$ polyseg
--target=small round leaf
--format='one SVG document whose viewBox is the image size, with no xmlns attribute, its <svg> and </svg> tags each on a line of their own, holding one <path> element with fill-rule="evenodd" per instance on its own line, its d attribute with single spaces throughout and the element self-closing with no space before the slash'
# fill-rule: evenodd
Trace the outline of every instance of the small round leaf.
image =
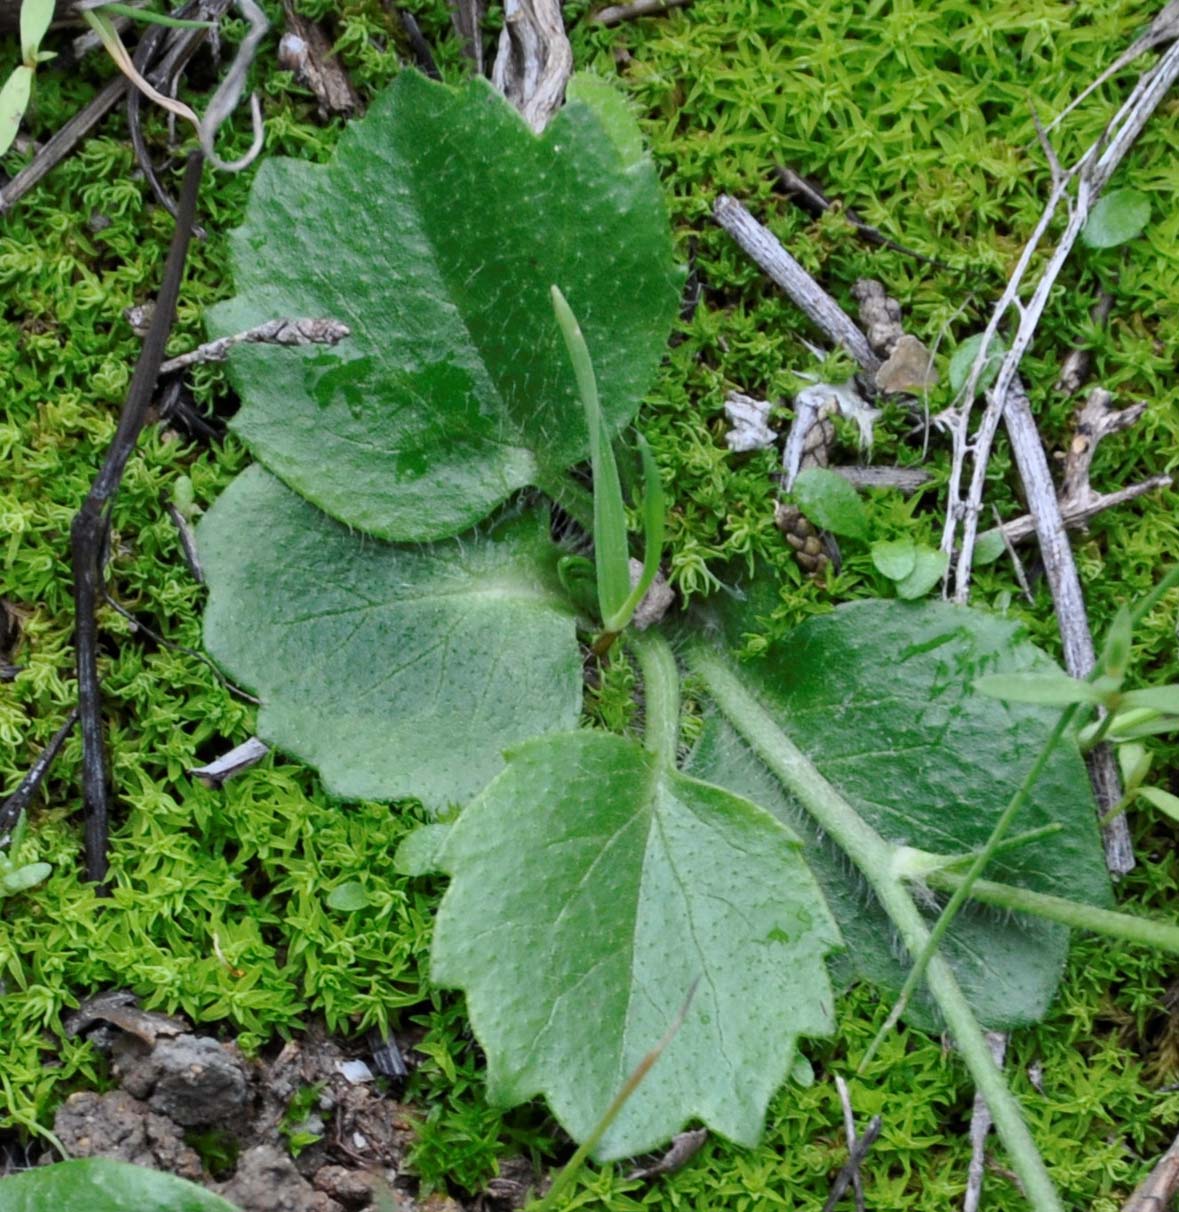
<svg viewBox="0 0 1179 1212">
<path fill-rule="evenodd" d="M 800 473 L 795 482 L 793 491 L 797 505 L 815 526 L 841 536 L 866 540 L 868 532 L 867 516 L 863 503 L 854 487 L 839 474 L 821 468 L 811 468 Z"/>
<path fill-rule="evenodd" d="M 1098 249 L 1114 247 L 1132 240 L 1142 232 L 1150 218 L 1150 201 L 1147 195 L 1136 189 L 1124 188 L 1104 195 L 1094 207 L 1081 232 L 1081 240 L 1087 247 Z"/>
<path fill-rule="evenodd" d="M 955 394 L 962 390 L 969 378 L 972 367 L 981 350 L 984 334 L 976 334 L 962 342 L 955 351 L 950 361 L 949 372 L 950 385 Z M 994 335 L 987 346 L 987 358 L 977 384 L 977 391 L 985 391 L 994 383 L 1001 361 L 1008 349 L 1000 336 Z"/>
</svg>

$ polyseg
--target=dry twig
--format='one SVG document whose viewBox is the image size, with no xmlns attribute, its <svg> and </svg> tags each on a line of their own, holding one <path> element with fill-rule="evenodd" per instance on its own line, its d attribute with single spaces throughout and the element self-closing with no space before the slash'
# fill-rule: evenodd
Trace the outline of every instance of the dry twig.
<svg viewBox="0 0 1179 1212">
<path fill-rule="evenodd" d="M 352 114 L 360 109 L 360 99 L 347 74 L 341 66 L 320 26 L 299 13 L 292 0 L 283 0 L 283 9 L 288 31 L 280 41 L 279 59 L 282 66 L 294 72 L 316 96 L 321 115 Z"/>
<path fill-rule="evenodd" d="M 646 16 L 661 15 L 675 8 L 688 6 L 692 0 L 636 0 L 632 3 L 613 6 L 601 10 L 591 18 L 594 23 L 609 27 L 630 20 Z"/>
<path fill-rule="evenodd" d="M 128 81 L 120 75 L 109 81 L 91 102 L 60 127 L 40 149 L 28 165 L 19 171 L 0 192 L 0 215 L 9 210 L 59 163 L 66 158 L 97 125 L 128 89 Z"/>
<path fill-rule="evenodd" d="M 79 712 L 76 706 L 69 713 L 65 721 L 30 768 L 17 787 L 0 806 L 0 839 L 4 838 L 16 825 L 21 815 L 28 807 L 67 738 L 78 720 Z"/>
<path fill-rule="evenodd" d="M 832 1186 L 822 1212 L 833 1212 L 851 1182 L 854 1175 L 858 1174 L 859 1166 L 868 1153 L 878 1137 L 882 1128 L 882 1118 L 878 1115 L 872 1118 L 864 1132 L 850 1149 L 848 1162 L 842 1167 Z"/>
<path fill-rule="evenodd" d="M 792 300 L 833 343 L 847 350 L 865 371 L 874 374 L 882 363 L 863 334 L 843 310 L 787 251 L 770 231 L 755 220 L 748 210 L 733 198 L 723 195 L 714 202 L 713 214 L 717 223 L 729 233 L 746 253 Z"/>
<path fill-rule="evenodd" d="M 1122 1208 L 1122 1212 L 1166 1212 L 1179 1189 L 1179 1136 Z"/>
<path fill-rule="evenodd" d="M 836 1089 L 840 1100 L 849 1152 L 849 1166 L 852 1165 L 857 1139 L 854 1114 L 846 1081 L 842 1076 L 837 1074 L 834 1078 Z M 861 1176 L 857 1158 L 851 1171 L 851 1176 L 857 1212 L 865 1212 L 865 1203 Z"/>
<path fill-rule="evenodd" d="M 817 218 L 835 204 L 812 182 L 788 166 L 777 166 L 775 172 L 785 192 L 810 214 Z M 861 238 L 869 243 L 892 250 L 924 263 L 943 269 L 952 270 L 951 266 L 909 248 L 886 236 L 876 228 L 866 223 L 851 208 L 844 208 L 843 215 Z"/>
<path fill-rule="evenodd" d="M 947 516 L 942 543 L 943 551 L 952 552 L 959 525 L 962 529 L 955 572 L 954 598 L 966 601 L 987 466 L 994 437 L 1016 383 L 1020 363 L 1031 342 L 1056 280 L 1097 198 L 1159 103 L 1179 76 L 1179 46 L 1172 45 L 1154 67 L 1144 74 L 1101 138 L 1067 171 L 1053 163 L 1053 188 L 1041 216 L 986 327 L 979 355 L 955 406 L 941 418 L 954 435 L 955 457 L 951 467 Z M 992 387 L 987 393 L 987 407 L 975 434 L 969 435 L 970 410 L 990 344 L 1008 311 L 1015 310 L 1019 324 Z M 1070 211 L 1066 225 L 1027 302 L 1020 301 L 1020 291 L 1038 247 L 1062 202 Z M 969 490 L 963 500 L 962 481 L 967 454 L 974 460 Z M 1070 670 L 1074 675 L 1083 676 L 1090 670 Z"/>
<path fill-rule="evenodd" d="M 452 25 L 462 44 L 464 54 L 471 62 L 477 75 L 484 75 L 483 48 L 481 34 L 482 21 L 487 9 L 487 0 L 448 0 L 451 16 Z"/>
<path fill-rule="evenodd" d="M 180 209 L 151 326 L 140 355 L 116 431 L 100 471 L 71 525 L 71 544 L 75 583 L 76 638 L 79 705 L 83 740 L 83 789 L 85 809 L 85 845 L 87 878 L 101 882 L 106 875 L 109 790 L 101 711 L 101 693 L 97 669 L 98 647 L 96 609 L 103 585 L 102 556 L 112 502 L 145 421 L 175 313 L 194 215 L 204 156 L 194 152 L 189 158 L 181 194 Z"/>
<path fill-rule="evenodd" d="M 573 68 L 572 50 L 566 34 L 559 0 L 505 0 L 503 28 L 491 77 L 493 85 L 516 106 L 534 131 L 541 132 L 562 103 L 565 89 Z"/>
<path fill-rule="evenodd" d="M 271 344 L 291 347 L 318 344 L 334 345 L 350 335 L 348 327 L 340 322 L 329 318 L 280 318 L 265 322 L 248 330 L 203 344 L 187 353 L 170 359 L 162 364 L 159 371 L 160 375 L 170 374 L 195 364 L 224 361 L 233 347 L 242 344 Z"/>
<path fill-rule="evenodd" d="M 263 759 L 269 752 L 269 747 L 256 737 L 252 737 L 213 761 L 202 766 L 189 769 L 188 774 L 198 779 L 206 786 L 212 789 L 220 789 L 227 781 L 248 769 Z"/>
<path fill-rule="evenodd" d="M 974 1099 L 970 1124 L 971 1156 L 968 1171 L 968 1181 L 963 1204 L 963 1212 L 977 1212 L 980 1203 L 985 1166 L 985 1143 L 992 1124 L 991 1114 L 984 1098 L 976 1091 Z M 997 1032 L 987 1032 L 985 1038 L 996 1065 L 1002 1068 L 1007 1044 L 1007 1035 Z"/>
</svg>

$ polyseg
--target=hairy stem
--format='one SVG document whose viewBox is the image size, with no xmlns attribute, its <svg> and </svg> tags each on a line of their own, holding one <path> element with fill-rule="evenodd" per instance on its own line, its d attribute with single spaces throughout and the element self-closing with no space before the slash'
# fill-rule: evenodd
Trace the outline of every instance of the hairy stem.
<svg viewBox="0 0 1179 1212">
<path fill-rule="evenodd" d="M 763 761 L 862 872 L 914 958 L 925 949 L 931 935 L 910 894 L 892 868 L 896 849 L 871 828 L 776 724 L 772 717 L 713 650 L 699 643 L 691 649 L 690 661 L 722 712 Z M 992 1057 L 982 1029 L 961 990 L 949 964 L 937 953 L 929 961 L 925 979 L 978 1089 L 985 1098 L 1014 1167 L 1036 1212 L 1063 1212 L 1063 1207 L 1015 1100 Z"/>
<path fill-rule="evenodd" d="M 680 685 L 677 664 L 669 644 L 662 636 L 654 632 L 640 634 L 630 633 L 627 642 L 638 658 L 644 683 L 645 719 L 645 735 L 646 747 L 660 758 L 666 767 L 674 768 L 679 736 Z"/>
</svg>

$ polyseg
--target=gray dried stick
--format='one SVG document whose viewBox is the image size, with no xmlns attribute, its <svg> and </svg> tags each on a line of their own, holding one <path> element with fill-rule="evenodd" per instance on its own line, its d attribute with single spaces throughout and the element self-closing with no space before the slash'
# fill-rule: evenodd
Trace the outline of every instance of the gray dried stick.
<svg viewBox="0 0 1179 1212">
<path fill-rule="evenodd" d="M 521 113 L 533 131 L 541 132 L 562 103 L 573 65 L 572 50 L 566 34 L 559 0 L 504 0 L 504 24 L 492 73 L 492 83 Z"/>
<path fill-rule="evenodd" d="M 882 363 L 863 333 L 836 302 L 787 251 L 773 234 L 755 219 L 745 207 L 729 196 L 722 195 L 714 202 L 713 215 L 717 223 L 731 235 L 742 249 L 792 300 L 827 337 L 834 344 L 847 350 L 864 370 L 874 374 Z"/>
</svg>

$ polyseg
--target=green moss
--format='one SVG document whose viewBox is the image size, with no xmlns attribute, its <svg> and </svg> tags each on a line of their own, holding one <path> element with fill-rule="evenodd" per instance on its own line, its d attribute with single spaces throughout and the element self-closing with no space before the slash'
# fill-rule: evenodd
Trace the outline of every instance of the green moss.
<svg viewBox="0 0 1179 1212">
<path fill-rule="evenodd" d="M 889 592 L 862 550 L 847 543 L 843 571 L 823 588 L 802 575 L 772 524 L 774 453 L 732 456 L 724 446 L 723 395 L 732 388 L 787 403 L 803 372 L 846 376 L 851 367 L 819 363 L 802 342 L 816 334 L 708 217 L 718 192 L 738 195 L 848 307 L 857 277 L 877 276 L 902 303 L 910 331 L 945 351 L 979 328 L 1037 217 L 1049 180 L 1030 112 L 1050 117 L 1154 15 L 1146 2 L 819 4 L 795 0 L 697 0 L 691 8 L 605 30 L 586 22 L 587 3 L 566 5 L 577 62 L 615 81 L 632 98 L 663 174 L 681 248 L 703 285 L 699 308 L 682 324 L 642 417 L 670 490 L 670 575 L 685 597 L 706 594 L 758 559 L 777 568 L 783 589 L 765 632 L 777 634 L 833 600 Z M 438 884 L 398 877 L 390 858 L 415 813 L 331 802 L 306 770 L 275 757 L 213 793 L 184 771 L 250 735 L 253 711 L 191 653 L 159 643 L 104 607 L 101 671 L 118 804 L 108 904 L 79 883 L 79 740 L 70 739 L 33 814 L 29 856 L 55 865 L 47 885 L 0 905 L 0 1031 L 5 1041 L 0 1123 L 38 1129 L 69 1090 L 107 1081 L 100 1057 L 61 1031 L 62 1012 L 99 987 L 129 987 L 152 1008 L 183 1012 L 254 1049 L 319 1017 L 344 1035 L 392 1025 L 424 1032 L 409 1090 L 420 1117 L 415 1163 L 427 1185 L 476 1190 L 511 1152 L 552 1160 L 563 1148 L 541 1106 L 505 1112 L 485 1104 L 480 1060 L 458 999 L 428 990 L 425 963 Z M 18 679 L 0 687 L 0 787 L 12 788 L 74 699 L 68 527 L 110 440 L 139 345 L 121 312 L 154 294 L 172 225 L 133 170 L 122 115 L 115 114 L 0 223 L 0 584 L 22 618 Z M 1071 1204 L 1112 1212 L 1176 1129 L 1179 1035 L 1166 1008 L 1170 975 L 1161 957 L 1081 940 L 1051 1019 L 1012 1040 L 1010 1068 L 1037 1137 Z M 1170 340 L 1179 306 L 1172 101 L 1166 102 L 1116 178 L 1151 195 L 1155 213 L 1144 237 L 1118 250 L 1075 252 L 1024 367 L 1038 421 L 1051 452 L 1064 448 L 1075 403 L 1052 394 L 1060 357 L 1078 341 L 1093 349 L 1096 377 L 1123 401 L 1151 400 L 1145 421 L 1099 448 L 1093 481 L 1107 489 L 1179 466 L 1179 414 Z M 568 1207 L 818 1209 L 846 1152 L 830 1073 L 851 1073 L 887 1009 L 873 990 L 857 989 L 842 1003 L 837 1037 L 808 1049 L 819 1081 L 778 1096 L 761 1147 L 746 1152 L 713 1140 L 683 1172 L 649 1186 L 625 1180 L 625 1166 L 584 1173 Z M 858 1116 L 881 1113 L 885 1127 L 864 1171 L 868 1206 L 941 1210 L 961 1199 L 972 1092 L 963 1068 L 939 1041 L 900 1030 L 851 1089 Z M 182 474 L 206 508 L 248 459 L 233 438 L 209 450 L 158 426 L 145 433 L 113 512 L 110 591 L 135 619 L 173 645 L 199 649 L 203 592 L 191 582 L 164 505 Z M 1075 545 L 1095 627 L 1148 587 L 1179 550 L 1173 494 L 1101 515 Z M 203 308 L 227 295 L 225 233 L 239 222 L 250 178 L 207 175 L 200 200 L 209 239 L 194 244 L 172 351 L 199 340 Z M 397 19 L 376 0 L 302 0 L 301 11 L 328 18 L 343 63 L 366 96 L 391 78 L 406 47 Z M 318 124 L 314 99 L 274 64 L 272 37 L 254 73 L 267 115 L 267 153 L 325 159 L 342 123 Z M 814 222 L 774 189 L 773 164 L 787 162 L 897 241 L 955 266 L 944 271 L 862 243 L 838 214 Z M 1133 813 L 1140 867 L 1121 884 L 1121 899 L 1166 917 L 1177 912 L 1174 826 Z M 918 496 L 873 493 L 870 512 L 878 532 L 937 542 L 948 457 L 936 432 L 927 466 L 935 478 Z M 97 58 L 68 73 L 41 70 L 26 134 L 44 140 L 111 72 Z M 976 603 L 1004 598 L 1049 649 L 1058 647 L 1046 588 L 1025 604 L 1003 559 L 976 574 Z M 1141 627 L 1134 676 L 1177 678 L 1173 601 Z M 444 0 L 409 3 L 448 80 L 465 71 Z M 1127 85 L 1107 83 L 1058 137 L 1066 159 L 1094 138 Z M 875 462 L 920 463 L 912 414 L 890 407 L 877 430 Z M 618 663 L 589 706 L 597 723 L 629 727 L 631 670 Z M 1006 516 L 1020 510 L 1010 459 L 1000 444 L 988 478 L 988 496 Z M 353 915 L 326 908 L 326 892 L 348 878 L 365 884 L 370 907 Z M 199 404 L 231 409 L 221 370 L 203 367 L 192 380 Z M 165 120 L 148 115 L 147 136 L 174 189 L 183 155 L 167 153 Z M 987 1207 L 1015 1211 L 1025 1204 L 997 1172 L 988 1177 Z M 1117 294 L 1109 327 L 1094 331 L 1086 313 L 1102 285 Z M 241 154 L 250 138 L 240 115 L 218 145 L 225 156 Z M 1161 742 L 1155 769 L 1175 769 L 1176 746 Z M 929 399 L 934 412 L 949 401 L 943 385 Z"/>
</svg>

